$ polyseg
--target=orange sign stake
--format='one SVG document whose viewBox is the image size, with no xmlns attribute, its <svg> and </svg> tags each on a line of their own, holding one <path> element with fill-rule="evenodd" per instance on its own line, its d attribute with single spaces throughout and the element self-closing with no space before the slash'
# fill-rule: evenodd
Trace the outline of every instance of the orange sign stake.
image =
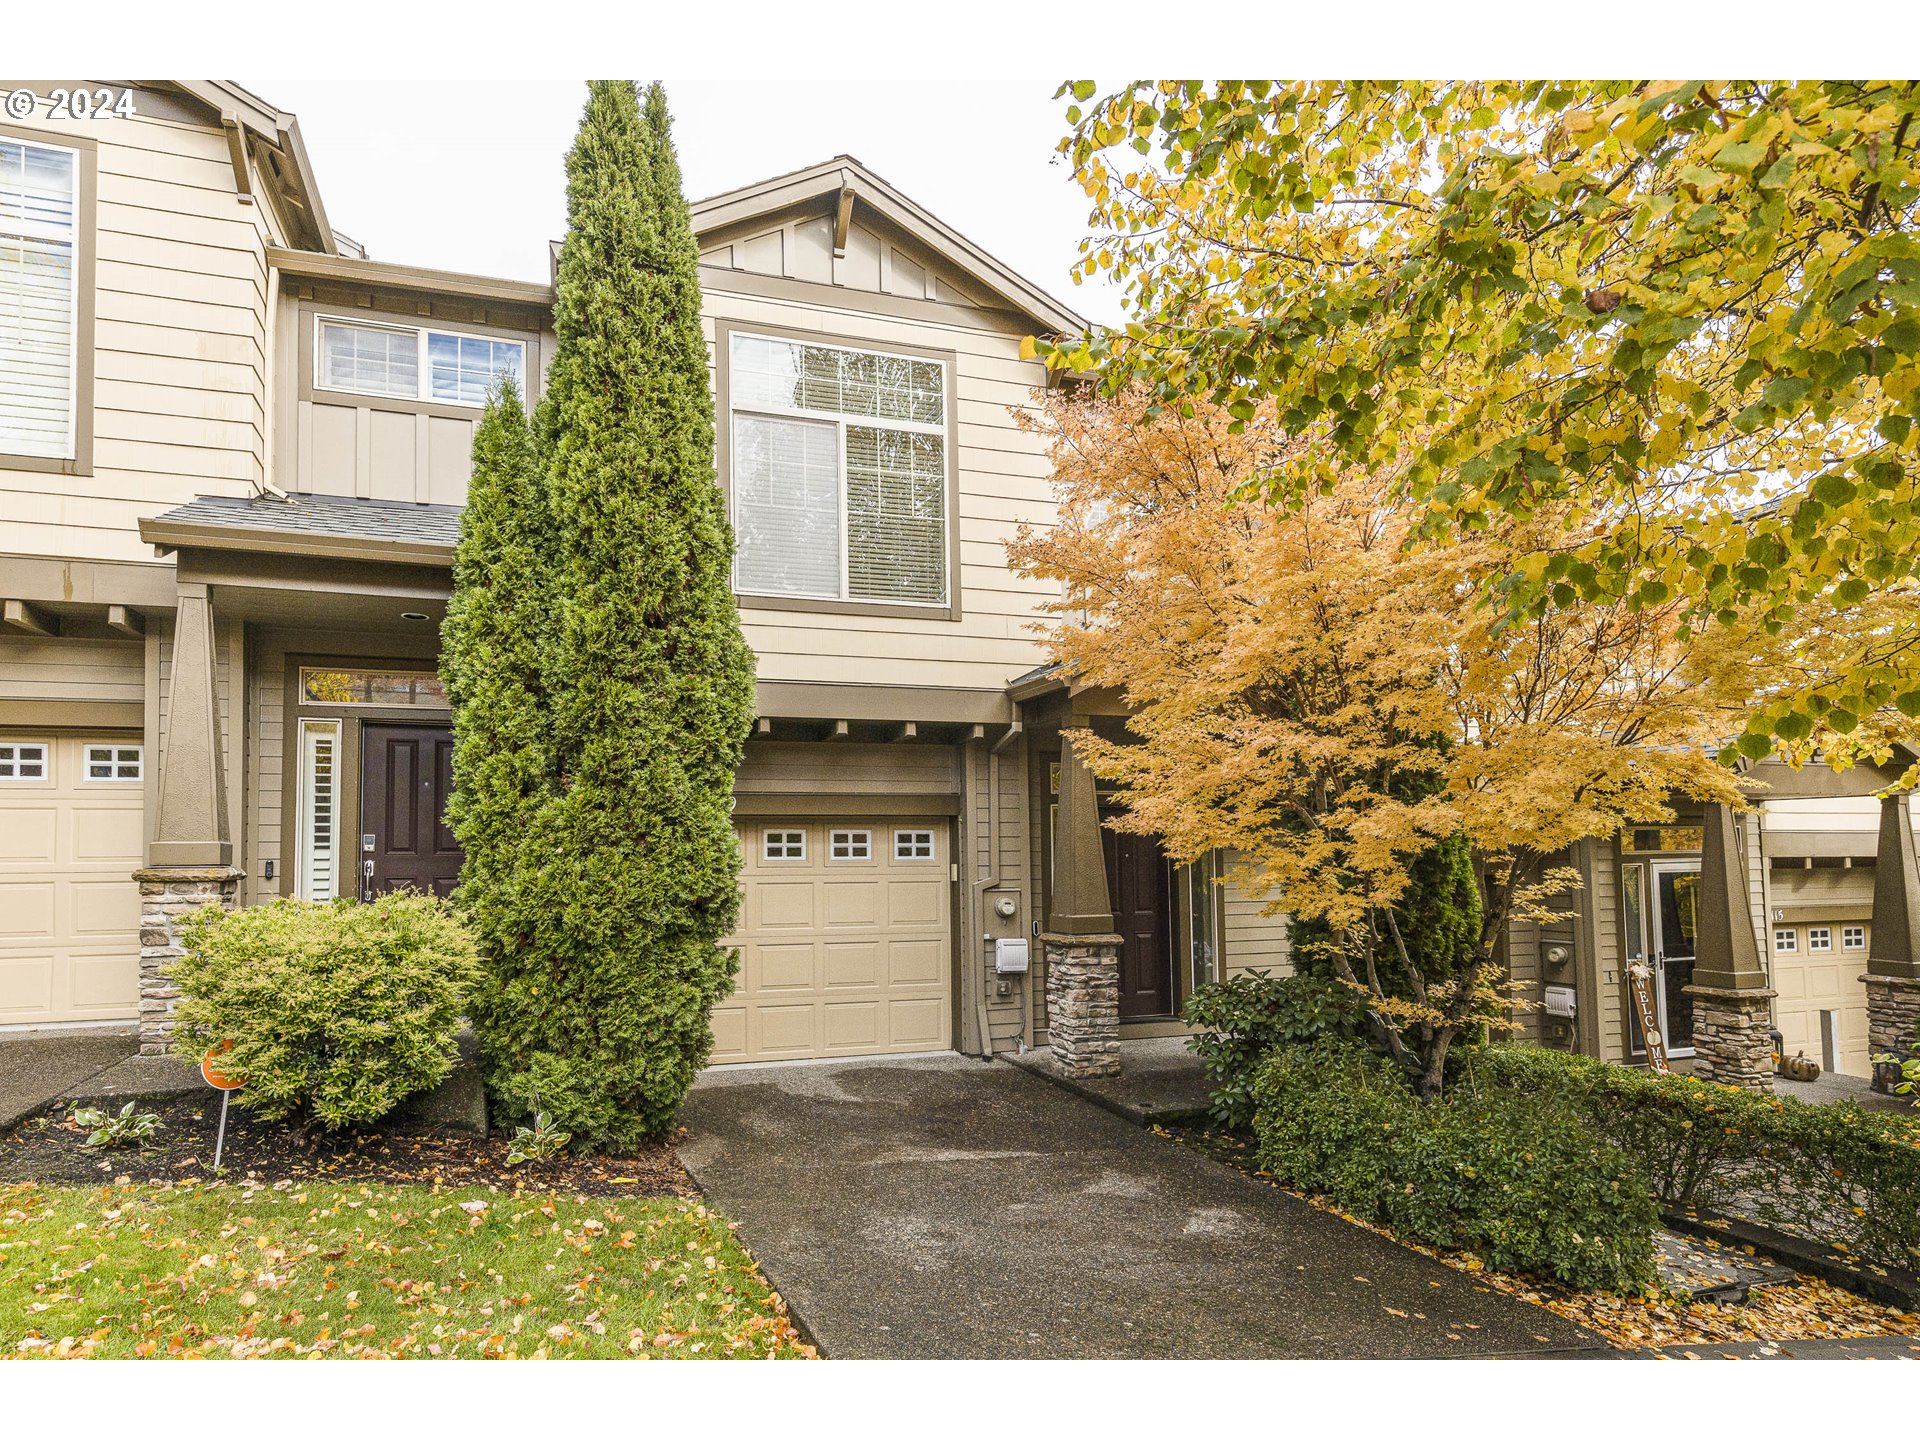
<svg viewBox="0 0 1920 1440">
<path fill-rule="evenodd" d="M 232 1049 L 232 1040 L 227 1040 L 209 1049 L 204 1056 L 200 1066 L 202 1077 L 209 1085 L 222 1092 L 222 1102 L 216 1140 L 216 1149 L 213 1167 L 217 1173 L 221 1168 L 228 1106 L 231 1092 L 245 1086 L 245 1078 L 229 1075 L 216 1065 L 221 1056 Z"/>
</svg>

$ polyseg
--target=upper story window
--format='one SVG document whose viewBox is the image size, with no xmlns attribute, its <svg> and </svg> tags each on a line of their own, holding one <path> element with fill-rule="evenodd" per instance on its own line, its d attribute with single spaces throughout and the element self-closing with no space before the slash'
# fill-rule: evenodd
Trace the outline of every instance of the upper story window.
<svg viewBox="0 0 1920 1440">
<path fill-rule="evenodd" d="M 734 587 L 742 594 L 943 607 L 949 599 L 948 414 L 946 365 L 938 360 L 736 333 L 730 338 L 728 382 L 731 491 L 737 546 Z"/>
<path fill-rule="evenodd" d="M 78 155 L 66 149 L 0 138 L 0 453 L 63 460 L 75 455 L 77 284 L 79 217 Z"/>
<path fill-rule="evenodd" d="M 524 391 L 526 346 L 520 342 L 434 330 L 320 319 L 317 328 L 316 388 L 413 400 L 481 407 L 494 380 L 505 375 Z"/>
</svg>

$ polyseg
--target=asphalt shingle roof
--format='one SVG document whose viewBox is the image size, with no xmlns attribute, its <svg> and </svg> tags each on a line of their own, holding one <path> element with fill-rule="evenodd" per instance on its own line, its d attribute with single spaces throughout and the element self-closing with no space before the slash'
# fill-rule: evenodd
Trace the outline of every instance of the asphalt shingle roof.
<svg viewBox="0 0 1920 1440">
<path fill-rule="evenodd" d="M 451 550 L 458 539 L 462 507 L 302 494 L 289 501 L 267 498 L 246 499 L 203 496 L 156 517 L 163 523 L 229 527 L 237 530 L 302 535 L 336 536 L 367 540 L 442 546 Z"/>
</svg>

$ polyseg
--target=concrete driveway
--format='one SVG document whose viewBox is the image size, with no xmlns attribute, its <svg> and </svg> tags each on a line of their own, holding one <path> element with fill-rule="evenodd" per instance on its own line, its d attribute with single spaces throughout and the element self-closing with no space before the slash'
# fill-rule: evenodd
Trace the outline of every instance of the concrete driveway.
<svg viewBox="0 0 1920 1440">
<path fill-rule="evenodd" d="M 1157 1136 L 1012 1066 L 947 1057 L 733 1068 L 706 1073 L 687 1100 L 681 1158 L 707 1195 L 738 1222 L 741 1236 L 824 1352 L 840 1358 L 1103 1357 L 1320 1357 L 1399 1358 L 1609 1353 L 1600 1338 L 1548 1312 L 1476 1286 L 1470 1277 L 1397 1246 Z"/>
</svg>

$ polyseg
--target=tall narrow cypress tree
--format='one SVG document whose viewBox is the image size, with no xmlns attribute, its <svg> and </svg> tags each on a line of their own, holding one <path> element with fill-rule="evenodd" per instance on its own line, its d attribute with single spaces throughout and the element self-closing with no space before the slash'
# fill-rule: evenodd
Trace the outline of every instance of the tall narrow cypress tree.
<svg viewBox="0 0 1920 1440">
<path fill-rule="evenodd" d="M 490 399 L 475 433 L 472 476 L 454 563 L 454 586 L 442 632 L 441 674 L 451 703 L 455 735 L 454 787 L 446 819 L 465 851 L 457 900 L 476 934 L 484 961 L 481 981 L 468 1009 L 492 1061 L 498 1018 L 511 1010 L 507 995 L 527 966 L 534 929 L 526 914 L 524 839 L 551 793 L 555 763 L 546 700 L 542 638 L 551 612 L 551 543 L 541 459 L 522 397 L 511 381 L 503 381 Z"/>
<path fill-rule="evenodd" d="M 729 587 L 732 541 L 714 471 L 714 409 L 700 319 L 697 254 L 660 87 L 650 89 L 644 114 L 631 82 L 593 82 L 568 167 L 568 227 L 557 274 L 556 347 L 546 394 L 550 500 L 557 560 L 555 617 L 544 670 L 551 701 L 558 784 L 526 844 L 538 872 L 534 913 L 545 963 L 539 991 L 516 1006 L 510 1046 L 518 1083 L 583 1144 L 618 1152 L 665 1133 L 711 1045 L 709 1011 L 730 989 L 737 958 L 718 944 L 738 911 L 739 856 L 731 824 L 732 786 L 754 710 L 753 664 Z"/>
</svg>

